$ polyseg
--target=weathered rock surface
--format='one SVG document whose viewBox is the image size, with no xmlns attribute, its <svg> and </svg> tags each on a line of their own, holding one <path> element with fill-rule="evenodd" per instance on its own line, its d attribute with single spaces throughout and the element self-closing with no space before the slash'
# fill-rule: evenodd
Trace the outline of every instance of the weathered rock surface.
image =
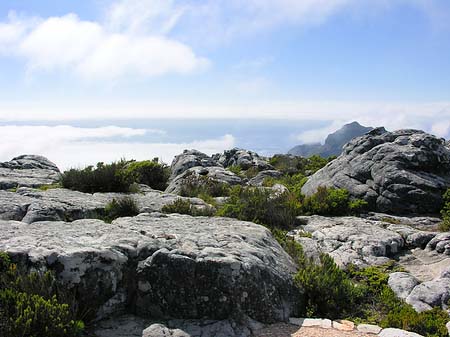
<svg viewBox="0 0 450 337">
<path fill-rule="evenodd" d="M 352 263 L 361 266 L 386 263 L 390 257 L 399 252 L 405 245 L 405 240 L 399 233 L 384 228 L 384 223 L 353 217 L 333 217 L 311 216 L 302 216 L 297 218 L 303 225 L 298 229 L 289 233 L 297 240 L 303 241 L 301 233 L 305 231 L 312 234 L 312 239 L 315 241 L 322 252 L 330 254 L 339 266 L 346 266 Z M 314 252 L 314 247 L 310 249 Z"/>
<path fill-rule="evenodd" d="M 269 164 L 267 159 L 258 155 L 256 152 L 251 151 L 242 149 L 234 148 L 226 151 L 222 154 L 217 154 L 212 157 L 215 160 L 221 165 L 226 168 L 232 166 L 239 166 L 243 169 L 246 170 L 252 167 L 259 169 L 260 171 L 265 170 L 270 170 L 274 168 Z"/>
<path fill-rule="evenodd" d="M 28 223 L 11 221 L 0 221 L 0 250 L 10 253 L 15 261 L 32 268 L 47 268 L 54 269 L 58 278 L 71 287 L 76 287 L 83 300 L 96 309 L 98 316 L 107 316 L 120 311 L 127 305 L 145 317 L 202 318 L 220 320 L 247 316 L 258 321 L 269 322 L 288 319 L 300 305 L 291 279 L 296 266 L 266 228 L 252 223 L 230 219 L 144 213 L 132 218 L 120 218 L 109 224 L 99 220 L 78 220 L 70 223 L 57 221 Z"/>
<path fill-rule="evenodd" d="M 259 172 L 254 178 L 253 178 L 249 180 L 248 184 L 252 186 L 262 186 L 265 179 L 268 178 L 280 178 L 282 175 L 282 173 L 276 170 L 267 170 Z"/>
<path fill-rule="evenodd" d="M 394 260 L 407 271 L 391 273 L 388 283 L 398 297 L 404 299 L 418 311 L 428 310 L 438 305 L 447 310 L 447 304 L 450 297 L 450 233 L 440 233 L 421 230 L 427 227 L 423 224 L 433 224 L 432 218 L 428 219 L 424 217 L 413 218 L 401 217 L 390 218 L 385 215 L 377 214 L 381 221 L 355 217 L 331 217 L 311 216 L 297 217 L 303 225 L 289 233 L 297 241 L 302 244 L 306 255 L 317 261 L 321 252 L 327 253 L 332 256 L 338 265 L 345 267 L 351 264 L 366 266 L 381 264 Z M 312 238 L 305 237 L 304 232 L 310 233 Z M 413 223 L 416 218 L 417 224 Z"/>
<path fill-rule="evenodd" d="M 411 292 L 419 283 L 419 282 L 415 277 L 408 273 L 404 272 L 396 272 L 389 275 L 388 285 L 394 292 L 398 297 L 405 300 Z"/>
<path fill-rule="evenodd" d="M 5 220 L 15 220 L 30 223 L 40 221 L 71 221 L 79 219 L 92 218 L 97 218 L 103 214 L 105 206 L 114 199 L 119 199 L 125 196 L 133 198 L 136 202 L 141 213 L 150 212 L 161 211 L 164 206 L 170 204 L 179 199 L 189 200 L 193 207 L 199 210 L 203 210 L 212 207 L 199 198 L 186 198 L 148 188 L 142 193 L 133 194 L 111 193 L 99 193 L 91 194 L 59 188 L 44 191 L 28 188 L 19 188 L 17 192 L 3 191 L 0 190 L 0 219 Z"/>
<path fill-rule="evenodd" d="M 0 190 L 3 190 L 15 188 L 22 186 L 27 187 L 37 187 L 43 185 L 53 184 L 59 181 L 60 177 L 60 172 L 54 163 L 50 162 L 47 158 L 41 156 L 31 155 L 23 155 L 10 160 L 12 161 L 0 163 Z"/>
<path fill-rule="evenodd" d="M 397 214 L 416 213 L 422 214 L 437 213 L 440 209 L 442 202 L 442 194 L 450 185 L 450 149 L 445 146 L 443 140 L 418 130 L 401 130 L 393 132 L 388 132 L 382 128 L 378 128 L 361 137 L 353 139 L 345 146 L 342 154 L 336 159 L 314 174 L 302 188 L 302 192 L 307 195 L 314 193 L 319 186 L 323 186 L 347 189 L 353 197 L 366 200 L 370 206 L 380 211 Z"/>
<path fill-rule="evenodd" d="M 175 156 L 175 157 L 171 165 L 171 179 L 173 179 L 184 172 L 193 167 L 201 167 L 218 166 L 217 162 L 207 155 L 199 151 L 195 150 L 185 150 L 182 154 Z"/>
<path fill-rule="evenodd" d="M 166 189 L 166 192 L 170 193 L 181 194 L 184 188 L 190 186 L 194 186 L 198 187 L 209 184 L 210 182 L 229 185 L 231 186 L 234 185 L 242 184 L 243 182 L 241 178 L 232 172 L 216 165 L 211 167 L 194 167 L 187 170 L 183 173 L 174 178 Z"/>
</svg>

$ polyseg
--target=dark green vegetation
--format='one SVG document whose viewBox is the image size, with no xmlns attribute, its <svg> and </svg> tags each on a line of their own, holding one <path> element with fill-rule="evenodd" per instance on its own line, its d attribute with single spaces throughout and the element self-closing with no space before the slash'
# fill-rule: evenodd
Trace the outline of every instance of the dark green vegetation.
<svg viewBox="0 0 450 337">
<path fill-rule="evenodd" d="M 98 163 L 96 167 L 90 166 L 83 169 L 71 169 L 63 173 L 61 179 L 61 183 L 62 187 L 87 193 L 104 192 L 134 192 L 136 184 L 145 184 L 155 189 L 165 189 L 170 174 L 170 170 L 165 164 L 159 163 L 157 158 L 152 161 L 142 161 L 140 162 L 123 160 L 109 164 Z"/>
<path fill-rule="evenodd" d="M 230 191 L 230 186 L 227 184 L 219 182 L 210 178 L 206 176 L 199 176 L 193 173 L 192 173 L 185 176 L 184 183 L 181 190 L 180 195 L 186 197 L 198 197 L 204 199 L 208 199 L 221 196 L 228 196 Z"/>
<path fill-rule="evenodd" d="M 207 208 L 201 209 L 196 208 L 191 204 L 189 200 L 185 200 L 180 198 L 174 201 L 173 203 L 163 206 L 162 211 L 164 213 L 174 213 L 190 215 L 195 216 L 213 216 L 216 210 Z"/>
<path fill-rule="evenodd" d="M 295 223 L 295 218 L 300 212 L 301 205 L 294 195 L 288 193 L 284 193 L 280 195 L 274 195 L 270 192 L 259 188 L 237 186 L 232 188 L 229 198 L 225 204 L 218 210 L 217 215 L 235 218 L 246 221 L 250 221 L 268 226 L 270 228 L 281 228 L 285 229 L 292 228 Z"/>
<path fill-rule="evenodd" d="M 443 220 L 440 226 L 440 230 L 445 231 L 450 231 L 450 189 L 448 189 L 444 195 L 443 198 L 444 205 L 442 210 L 441 213 Z"/>
<path fill-rule="evenodd" d="M 43 274 L 37 273 L 27 274 L 19 270 L 17 266 L 12 263 L 8 255 L 0 252 L 0 336 L 5 337 L 79 337 L 84 328 L 83 322 L 76 319 L 75 305 L 66 303 L 73 303 L 68 292 L 58 286 L 52 274 L 48 272 Z"/>
<path fill-rule="evenodd" d="M 116 219 L 122 217 L 130 217 L 135 216 L 139 214 L 139 209 L 134 199 L 130 197 L 123 197 L 118 199 L 114 199 L 106 205 L 102 219 L 107 222 L 111 222 Z"/>
</svg>

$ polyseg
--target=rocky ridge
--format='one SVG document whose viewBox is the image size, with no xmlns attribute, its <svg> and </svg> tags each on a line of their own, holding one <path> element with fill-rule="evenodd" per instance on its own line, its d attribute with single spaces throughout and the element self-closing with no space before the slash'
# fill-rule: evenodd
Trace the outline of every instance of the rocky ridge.
<svg viewBox="0 0 450 337">
<path fill-rule="evenodd" d="M 383 128 L 378 128 L 363 136 L 352 140 L 345 146 L 342 154 L 312 176 L 302 188 L 302 192 L 306 195 L 311 195 L 321 186 L 347 189 L 353 197 L 366 200 L 370 206 L 381 212 L 397 214 L 425 214 L 438 213 L 442 204 L 442 195 L 450 185 L 450 149 L 444 145 L 444 140 L 418 130 L 401 130 L 393 132 L 388 132 Z"/>
</svg>

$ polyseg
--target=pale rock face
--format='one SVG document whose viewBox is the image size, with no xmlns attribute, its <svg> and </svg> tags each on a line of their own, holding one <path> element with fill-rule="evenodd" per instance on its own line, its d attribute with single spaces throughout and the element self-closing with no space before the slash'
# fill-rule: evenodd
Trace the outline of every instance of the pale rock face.
<svg viewBox="0 0 450 337">
<path fill-rule="evenodd" d="M 207 155 L 199 151 L 195 150 L 186 150 L 181 154 L 176 156 L 173 161 L 171 165 L 171 173 L 172 171 L 171 179 L 173 179 L 184 172 L 193 167 L 203 167 L 218 166 L 217 162 Z"/>
<path fill-rule="evenodd" d="M 267 170 L 259 172 L 254 178 L 253 178 L 249 180 L 248 184 L 252 186 L 262 186 L 265 179 L 268 178 L 280 178 L 282 175 L 282 173 L 276 170 Z"/>
<path fill-rule="evenodd" d="M 235 148 L 230 150 L 226 151 L 222 154 L 217 154 L 212 157 L 215 160 L 221 165 L 226 168 L 232 166 L 239 166 L 243 169 L 246 170 L 252 167 L 254 167 L 261 171 L 264 170 L 270 170 L 274 168 L 269 164 L 267 159 L 258 155 L 258 154 L 252 151 L 241 149 Z"/>
<path fill-rule="evenodd" d="M 3 191 L 0 190 L 0 219 L 5 220 L 16 220 L 31 223 L 39 221 L 71 221 L 79 219 L 92 218 L 97 218 L 101 216 L 106 205 L 114 199 L 119 199 L 126 196 L 134 199 L 140 212 L 150 212 L 161 211 L 164 206 L 172 203 L 178 199 L 188 200 L 196 209 L 201 210 L 207 209 L 212 207 L 199 198 L 186 198 L 176 195 L 159 191 L 153 190 L 147 187 L 142 193 L 131 194 L 115 193 L 99 193 L 91 194 L 59 188 L 44 191 L 28 188 L 19 188 L 17 192 Z"/>
<path fill-rule="evenodd" d="M 12 161 L 0 163 L 0 190 L 5 190 L 20 187 L 20 186 L 27 187 L 35 187 L 57 183 L 60 179 L 60 172 L 54 163 L 50 162 L 47 158 L 41 156 L 31 155 L 23 155 L 10 160 Z"/>
<path fill-rule="evenodd" d="M 419 283 L 419 282 L 415 277 L 408 273 L 404 272 L 397 272 L 389 274 L 388 284 L 397 296 L 402 299 L 405 300 L 411 292 Z"/>
<path fill-rule="evenodd" d="M 180 194 L 185 186 L 190 185 L 197 186 L 201 186 L 208 183 L 210 181 L 231 186 L 235 185 L 239 185 L 243 183 L 242 179 L 234 173 L 219 166 L 203 167 L 198 166 L 189 169 L 174 178 L 166 189 L 166 192 L 171 193 Z"/>
<path fill-rule="evenodd" d="M 28 223 L 13 221 L 0 221 L 0 250 L 10 253 L 15 261 L 36 269 L 53 269 L 59 279 L 70 287 L 75 287 L 87 303 L 96 310 L 99 317 L 122 311 L 126 303 L 145 317 L 207 318 L 221 320 L 230 317 L 250 317 L 258 321 L 269 322 L 287 319 L 301 304 L 292 282 L 292 275 L 296 270 L 295 264 L 279 245 L 266 228 L 250 223 L 230 219 L 144 213 L 132 218 L 120 218 L 109 224 L 99 220 L 77 220 L 71 223 L 58 221 Z"/>
<path fill-rule="evenodd" d="M 302 192 L 307 195 L 313 194 L 319 186 L 323 186 L 347 189 L 353 197 L 366 200 L 370 206 L 382 212 L 401 214 L 414 213 L 423 214 L 438 213 L 442 203 L 442 195 L 445 190 L 450 187 L 450 149 L 444 145 L 443 140 L 418 130 L 402 130 L 391 132 L 378 128 L 361 137 L 353 139 L 345 146 L 341 155 L 313 175 L 303 187 Z"/>
</svg>

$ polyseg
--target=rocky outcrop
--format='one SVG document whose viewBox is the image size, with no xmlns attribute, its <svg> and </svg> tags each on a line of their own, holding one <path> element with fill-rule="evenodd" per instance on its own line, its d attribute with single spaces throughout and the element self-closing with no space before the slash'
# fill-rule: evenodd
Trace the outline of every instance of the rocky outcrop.
<svg viewBox="0 0 450 337">
<path fill-rule="evenodd" d="M 425 227 L 425 223 L 433 228 L 435 224 L 435 218 L 415 217 L 395 217 L 379 214 L 371 214 L 368 218 L 348 217 L 331 217 L 311 216 L 297 217 L 303 225 L 288 234 L 303 246 L 305 255 L 317 261 L 320 253 L 328 253 L 339 266 L 345 267 L 351 264 L 364 267 L 383 264 L 390 261 L 395 261 L 406 271 L 392 273 L 389 278 L 388 283 L 397 296 L 403 299 L 418 311 L 429 310 L 437 306 L 447 309 L 450 292 L 450 233 L 440 233 L 431 231 Z M 371 216 L 380 220 L 368 220 Z"/>
<path fill-rule="evenodd" d="M 224 184 L 228 186 L 238 185 L 243 183 L 242 179 L 237 175 L 230 171 L 218 166 L 214 166 L 210 167 L 194 167 L 187 170 L 183 173 L 174 178 L 166 189 L 167 193 L 183 194 L 183 189 L 198 188 L 214 184 Z"/>
<path fill-rule="evenodd" d="M 23 155 L 18 157 L 17 157 L 8 162 L 4 162 L 0 163 L 0 190 L 10 189 L 20 187 L 37 187 L 43 185 L 53 184 L 59 181 L 60 177 L 60 172 L 54 163 L 50 162 L 47 158 L 41 156 L 31 155 Z"/>
<path fill-rule="evenodd" d="M 296 155 L 298 156 L 309 157 L 313 155 L 319 155 L 323 157 L 336 156 L 340 155 L 342 151 L 343 146 L 347 143 L 352 139 L 363 135 L 373 129 L 372 127 L 365 127 L 361 125 L 357 122 L 353 122 L 343 126 L 343 127 L 335 132 L 328 135 L 323 145 L 319 143 L 311 144 L 298 145 L 288 151 L 288 154 Z"/>
<path fill-rule="evenodd" d="M 252 186 L 262 186 L 266 178 L 280 178 L 282 175 L 282 173 L 276 170 L 267 170 L 260 172 L 253 178 L 249 180 L 248 184 Z"/>
<path fill-rule="evenodd" d="M 291 278 L 297 267 L 271 235 L 269 230 L 256 224 L 229 219 L 143 213 L 133 218 L 120 218 L 109 224 L 99 220 L 78 220 L 70 223 L 58 221 L 28 223 L 13 221 L 0 221 L 0 251 L 7 251 L 17 263 L 32 269 L 53 269 L 58 279 L 77 290 L 81 301 L 95 310 L 98 316 L 107 316 L 121 311 L 126 306 L 147 317 L 196 319 L 203 318 L 218 320 L 247 317 L 260 321 L 269 322 L 288 319 L 300 304 Z"/>
<path fill-rule="evenodd" d="M 191 168 L 196 167 L 201 167 L 218 166 L 217 162 L 209 156 L 199 151 L 195 150 L 186 150 L 181 154 L 176 156 L 172 162 L 171 167 L 171 179 L 173 179 L 177 176 L 181 174 Z"/>
<path fill-rule="evenodd" d="M 105 206 L 114 199 L 119 199 L 126 196 L 134 199 L 140 212 L 150 212 L 161 211 L 164 206 L 172 203 L 178 199 L 188 200 L 192 204 L 194 208 L 201 211 L 212 207 L 199 198 L 186 198 L 176 195 L 159 191 L 153 190 L 147 187 L 142 193 L 131 194 L 113 193 L 99 193 L 91 194 L 59 188 L 44 191 L 28 188 L 19 188 L 16 192 L 4 191 L 0 191 L 0 219 L 5 220 L 15 220 L 30 223 L 41 221 L 71 221 L 79 219 L 93 218 L 97 218 L 103 215 Z"/>
<path fill-rule="evenodd" d="M 344 267 L 353 264 L 360 266 L 365 266 L 377 264 L 382 264 L 388 261 L 390 257 L 399 252 L 405 245 L 405 240 L 399 233 L 384 228 L 383 223 L 354 217 L 333 217 L 311 216 L 301 216 L 297 219 L 304 225 L 288 233 L 301 243 L 304 237 L 303 232 L 310 233 L 316 245 L 320 248 L 320 252 L 327 253 L 335 260 L 337 264 Z M 318 255 L 314 251 L 314 245 L 311 243 L 306 246 L 312 257 Z"/>
<path fill-rule="evenodd" d="M 234 148 L 226 151 L 222 154 L 217 154 L 212 157 L 215 160 L 221 165 L 226 168 L 232 166 L 240 166 L 244 171 L 252 167 L 256 168 L 261 171 L 264 170 L 270 170 L 274 168 L 269 164 L 267 159 L 258 155 L 258 154 L 252 151 L 242 149 Z"/>
<path fill-rule="evenodd" d="M 342 155 L 314 174 L 302 188 L 302 192 L 307 195 L 313 194 L 319 186 L 323 186 L 347 189 L 353 197 L 366 200 L 371 207 L 383 212 L 398 214 L 405 213 L 416 213 L 423 214 L 436 213 L 441 209 L 443 192 L 450 187 L 450 150 L 444 146 L 444 141 L 421 131 L 413 130 L 402 130 L 391 132 L 378 128 L 361 137 L 353 139 L 344 148 Z"/>
</svg>

